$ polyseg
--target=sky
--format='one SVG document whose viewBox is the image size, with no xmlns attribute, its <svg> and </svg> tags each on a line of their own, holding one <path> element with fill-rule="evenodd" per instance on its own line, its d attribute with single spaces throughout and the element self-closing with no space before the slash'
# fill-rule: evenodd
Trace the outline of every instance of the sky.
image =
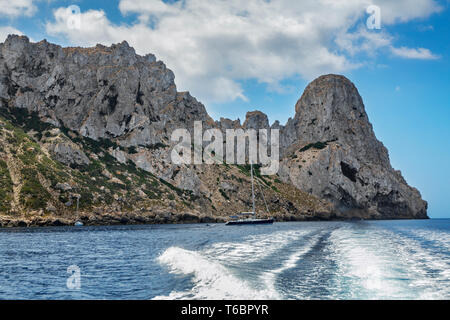
<svg viewBox="0 0 450 320">
<path fill-rule="evenodd" d="M 261 110 L 268 115 L 271 122 L 279 119 L 282 124 L 294 115 L 294 107 L 308 83 L 320 75 L 332 73 L 343 74 L 355 83 L 362 97 L 377 137 L 388 149 L 393 167 L 401 171 L 409 184 L 419 189 L 424 199 L 429 202 L 429 215 L 434 218 L 450 218 L 450 148 L 450 0 L 246 0 L 77 0 L 0 0 L 0 43 L 11 33 L 25 34 L 33 41 L 47 40 L 64 46 L 92 46 L 98 43 L 108 45 L 126 40 L 140 54 L 153 53 L 175 72 L 178 91 L 188 91 L 205 105 L 210 115 L 216 119 L 223 117 L 244 120 L 246 111 Z"/>
</svg>

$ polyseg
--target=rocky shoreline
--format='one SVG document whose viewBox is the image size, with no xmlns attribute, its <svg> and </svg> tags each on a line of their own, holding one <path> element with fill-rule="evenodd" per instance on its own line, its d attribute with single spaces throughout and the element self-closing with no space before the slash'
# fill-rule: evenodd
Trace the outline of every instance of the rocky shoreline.
<svg viewBox="0 0 450 320">
<path fill-rule="evenodd" d="M 151 224 L 177 224 L 200 223 L 216 223 L 225 222 L 224 218 L 209 216 L 198 216 L 187 213 L 180 214 L 154 213 L 146 215 L 139 215 L 131 213 L 123 214 L 115 214 L 96 215 L 88 215 L 82 214 L 77 217 L 69 217 L 47 216 L 41 217 L 37 216 L 23 217 L 10 217 L 4 216 L 0 217 L 0 228 L 21 227 L 37 227 L 60 226 L 74 226 L 77 221 L 81 222 L 86 226 L 128 225 Z"/>
<path fill-rule="evenodd" d="M 53 227 L 74 226 L 76 222 L 80 221 L 85 226 L 104 226 L 127 225 L 152 225 L 175 224 L 199 224 L 224 223 L 229 219 L 219 216 L 204 215 L 200 216 L 189 213 L 151 213 L 144 215 L 140 215 L 132 213 L 123 214 L 111 213 L 112 214 L 94 215 L 82 214 L 78 217 L 39 216 L 21 217 L 0 216 L 0 228 L 20 228 Z M 382 217 L 356 217 L 352 215 L 343 216 L 338 214 L 332 214 L 290 215 L 284 215 L 274 216 L 276 222 L 295 222 L 318 221 L 356 221 L 405 220 L 412 219 L 408 216 Z"/>
</svg>

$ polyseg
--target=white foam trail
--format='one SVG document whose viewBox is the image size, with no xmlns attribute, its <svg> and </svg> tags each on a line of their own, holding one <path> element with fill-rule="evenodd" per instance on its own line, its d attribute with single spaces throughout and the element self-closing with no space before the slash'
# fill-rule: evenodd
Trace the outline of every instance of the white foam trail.
<svg viewBox="0 0 450 320">
<path fill-rule="evenodd" d="M 169 268 L 170 272 L 187 275 L 192 274 L 194 278 L 194 288 L 189 292 L 173 292 L 167 297 L 157 297 L 157 299 L 169 298 L 174 299 L 281 299 L 280 295 L 276 291 L 274 285 L 263 286 L 274 282 L 258 282 L 257 287 L 252 287 L 249 282 L 240 279 L 231 273 L 227 266 L 238 266 L 241 270 L 243 264 L 251 264 L 275 253 L 284 247 L 312 232 L 311 230 L 295 230 L 247 237 L 240 242 L 228 242 L 216 243 L 199 252 L 190 251 L 173 247 L 168 249 L 159 257 L 158 261 Z M 275 277 L 275 272 L 269 277 Z M 249 272 L 255 272 L 255 270 L 250 270 Z M 296 263 L 292 261 L 288 263 Z"/>
<path fill-rule="evenodd" d="M 341 298 L 345 294 L 347 298 L 362 299 L 445 299 L 450 297 L 449 267 L 448 256 L 440 256 L 435 253 L 431 254 L 421 247 L 419 243 L 413 239 L 385 230 L 370 229 L 366 232 L 357 232 L 353 230 L 344 229 L 336 231 L 331 235 L 333 255 L 339 266 L 336 276 L 336 280 L 339 286 L 334 295 Z M 433 274 L 428 273 L 429 268 L 436 270 Z"/>
<path fill-rule="evenodd" d="M 419 242 L 408 237 L 399 236 L 390 232 L 390 237 L 397 251 L 397 255 L 407 271 L 407 275 L 410 277 L 409 286 L 409 291 L 416 293 L 414 298 L 421 299 L 450 299 L 450 258 L 447 252 L 442 254 L 436 252 L 430 253 L 427 249 L 422 247 Z"/>
<path fill-rule="evenodd" d="M 300 261 L 302 257 L 311 251 L 315 244 L 317 244 L 319 236 L 317 235 L 310 239 L 306 241 L 306 242 L 300 249 L 296 251 L 292 254 L 283 262 L 282 266 L 276 269 L 264 273 L 259 277 L 269 291 L 276 292 L 275 284 L 277 276 L 282 273 L 297 266 L 298 262 Z"/>
<path fill-rule="evenodd" d="M 229 242 L 217 243 L 204 250 L 202 253 L 208 257 L 212 257 L 217 261 L 221 261 L 227 265 L 240 264 L 244 261 L 247 263 L 251 263 L 262 259 L 273 254 L 294 241 L 299 239 L 312 232 L 311 230 L 296 230 L 292 231 L 280 232 L 249 237 L 240 242 Z"/>
<path fill-rule="evenodd" d="M 265 290 L 258 290 L 250 286 L 246 281 L 242 280 L 231 274 L 229 270 L 219 263 L 208 259 L 199 253 L 176 247 L 171 247 L 164 252 L 158 259 L 160 263 L 167 266 L 172 273 L 187 275 L 193 275 L 194 286 L 189 292 L 173 292 L 167 297 L 160 296 L 153 299 L 206 299 L 210 300 L 217 299 L 226 299 L 235 300 L 239 299 L 248 300 L 276 299 L 279 298 L 278 293 Z"/>
<path fill-rule="evenodd" d="M 367 246 L 359 244 L 352 239 L 348 240 L 342 238 L 337 241 L 341 242 L 335 250 L 340 271 L 339 278 L 343 279 L 348 276 L 351 279 L 349 284 L 345 287 L 351 288 L 350 295 L 351 298 L 359 298 L 376 299 L 386 295 L 391 297 L 396 287 L 384 278 L 387 273 L 385 262 L 381 257 L 373 253 Z"/>
<path fill-rule="evenodd" d="M 433 231 L 425 229 L 419 229 L 421 230 L 408 231 L 412 234 L 428 241 L 434 242 L 444 249 L 445 249 L 450 252 L 450 233 L 446 232 L 437 231 Z"/>
<path fill-rule="evenodd" d="M 344 224 L 330 233 L 325 251 L 325 259 L 333 263 L 323 265 L 312 265 L 313 269 L 302 275 L 307 285 L 310 276 L 320 278 L 321 274 L 327 275 L 329 283 L 320 298 L 349 299 L 450 299 L 450 257 L 444 247 L 448 240 L 448 234 L 423 230 L 408 230 L 408 232 L 416 232 L 420 239 L 416 240 L 396 232 L 374 226 L 361 227 L 350 224 Z M 192 275 L 193 287 L 185 292 L 171 292 L 168 296 L 155 298 L 158 299 L 282 299 L 285 289 L 293 296 L 306 300 L 310 293 L 307 287 L 292 288 L 281 288 L 280 293 L 276 288 L 277 278 L 285 271 L 296 267 L 305 256 L 312 251 L 323 233 L 331 230 L 325 229 L 308 228 L 247 237 L 240 242 L 216 243 L 199 252 L 173 247 L 168 249 L 157 259 L 173 273 L 184 275 Z M 438 252 L 434 249 L 423 247 L 422 238 L 442 243 L 444 250 Z M 336 263 L 336 270 L 329 270 Z"/>
</svg>

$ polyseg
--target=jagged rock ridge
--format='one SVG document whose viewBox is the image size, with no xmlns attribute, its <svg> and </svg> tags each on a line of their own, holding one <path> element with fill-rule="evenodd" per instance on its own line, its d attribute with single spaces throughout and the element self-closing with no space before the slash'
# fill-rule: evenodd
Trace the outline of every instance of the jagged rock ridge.
<svg viewBox="0 0 450 320">
<path fill-rule="evenodd" d="M 177 92 L 173 73 L 152 55 L 138 56 L 126 42 L 108 47 L 98 45 L 92 48 L 65 48 L 45 42 L 32 43 L 24 36 L 9 36 L 4 44 L 0 44 L 0 107 L 8 110 L 21 109 L 37 115 L 40 120 L 62 130 L 63 137 L 52 144 L 44 146 L 55 159 L 69 166 L 91 166 L 98 157 L 97 153 L 85 149 L 78 141 L 85 139 L 108 142 L 102 150 L 110 154 L 120 163 L 134 162 L 138 167 L 199 197 L 213 200 L 213 206 L 205 206 L 205 210 L 212 210 L 223 203 L 228 207 L 235 202 L 237 211 L 245 202 L 238 191 L 245 188 L 236 173 L 217 184 L 223 174 L 227 178 L 226 170 L 209 170 L 202 166 L 175 166 L 170 159 L 170 134 L 174 128 L 193 128 L 193 121 L 203 121 L 204 128 L 217 127 L 223 130 L 231 128 L 269 128 L 267 116 L 260 112 L 248 113 L 244 123 L 225 119 L 215 122 L 210 118 L 203 105 L 186 92 Z M 374 218 L 425 218 L 427 206 L 416 189 L 409 187 L 399 172 L 392 169 L 386 149 L 375 137 L 361 98 L 353 84 L 343 76 L 329 75 L 318 78 L 310 84 L 297 104 L 295 116 L 284 127 L 276 121 L 271 127 L 280 129 L 282 160 L 279 177 L 274 179 L 290 190 L 291 186 L 324 200 L 323 205 L 310 209 L 290 206 L 280 194 L 272 195 L 272 204 L 275 211 L 281 207 L 300 216 L 302 210 L 320 218 L 349 218 L 353 217 Z M 332 204 L 333 210 L 325 209 L 325 203 Z M 274 180 L 265 187 L 273 186 Z M 216 203 L 214 197 L 222 198 Z M 228 191 L 232 196 L 223 196 Z"/>
</svg>

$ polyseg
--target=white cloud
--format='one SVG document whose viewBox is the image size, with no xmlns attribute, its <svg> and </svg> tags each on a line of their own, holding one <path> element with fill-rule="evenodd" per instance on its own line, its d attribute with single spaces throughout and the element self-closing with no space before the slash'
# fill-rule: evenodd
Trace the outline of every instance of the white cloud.
<svg viewBox="0 0 450 320">
<path fill-rule="evenodd" d="M 361 26 L 357 31 L 351 33 L 347 32 L 343 32 L 337 35 L 335 41 L 339 48 L 347 52 L 352 56 L 358 53 L 364 52 L 370 56 L 375 56 L 379 49 L 392 45 L 393 38 L 387 32 L 383 31 L 377 32 L 373 32 Z"/>
<path fill-rule="evenodd" d="M 441 10 L 434 0 L 416 0 L 414 4 L 409 0 L 380 0 L 376 1 L 362 0 L 335 1 L 329 0 L 305 0 L 301 1 L 279 0 L 226 0 L 185 0 L 172 3 L 164 3 L 159 0 L 120 0 L 119 8 L 123 15 L 135 14 L 139 17 L 133 25 L 114 25 L 101 10 L 90 10 L 79 15 L 81 22 L 79 30 L 68 27 L 67 21 L 72 13 L 62 7 L 54 12 L 55 21 L 48 23 L 46 27 L 49 34 L 62 36 L 72 44 L 88 46 L 98 43 L 109 44 L 126 40 L 141 54 L 152 52 L 175 72 L 177 85 L 180 90 L 188 90 L 204 102 L 231 101 L 235 99 L 247 99 L 239 81 L 254 79 L 277 89 L 281 80 L 298 75 L 308 80 L 324 73 L 341 73 L 360 66 L 352 57 L 355 53 L 364 52 L 373 55 L 378 49 L 391 46 L 393 40 L 387 32 L 375 32 L 360 28 L 355 32 L 353 27 L 367 16 L 365 10 L 371 3 L 381 7 L 382 25 L 424 17 Z"/>
<path fill-rule="evenodd" d="M 27 16 L 31 16 L 35 13 L 37 9 L 35 5 L 33 4 L 33 0 L 0 0 L 0 17 L 5 16 L 12 17 L 23 16 L 21 15 Z"/>
<path fill-rule="evenodd" d="M 398 48 L 392 47 L 391 50 L 394 55 L 404 58 L 411 59 L 433 60 L 441 58 L 439 56 L 432 53 L 429 49 L 423 48 L 412 48 L 402 47 Z"/>
<path fill-rule="evenodd" d="M 13 34 L 22 35 L 24 34 L 20 31 L 12 27 L 7 26 L 5 27 L 0 27 L 0 43 L 3 43 L 6 39 L 9 34 Z"/>
<path fill-rule="evenodd" d="M 440 12 L 443 8 L 435 1 L 429 0 L 384 0 L 380 1 L 373 1 L 374 4 L 380 6 L 381 10 L 382 24 L 392 24 L 400 22 L 406 22 L 414 19 L 423 18 L 427 17 L 434 13 Z"/>
</svg>

